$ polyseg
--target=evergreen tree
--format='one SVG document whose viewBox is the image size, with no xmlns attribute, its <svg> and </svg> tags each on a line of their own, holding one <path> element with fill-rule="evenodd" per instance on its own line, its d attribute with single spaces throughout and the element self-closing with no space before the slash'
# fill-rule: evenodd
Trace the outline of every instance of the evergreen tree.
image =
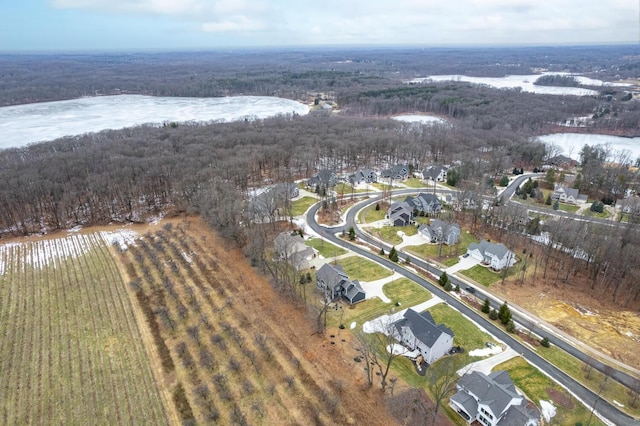
<svg viewBox="0 0 640 426">
<path fill-rule="evenodd" d="M 449 283 L 449 279 L 446 272 L 443 272 L 439 279 L 439 283 L 442 287 L 446 287 L 447 283 Z"/>
<path fill-rule="evenodd" d="M 355 230 L 353 227 L 350 227 L 349 232 L 349 239 L 350 241 L 354 241 L 356 239 L 356 235 Z"/>
<path fill-rule="evenodd" d="M 548 194 L 545 200 L 545 205 L 552 205 L 552 201 L 551 194 Z"/>
<path fill-rule="evenodd" d="M 509 180 L 507 176 L 506 175 L 502 177 L 500 181 L 500 186 L 501 186 L 505 187 L 509 185 Z"/>
<path fill-rule="evenodd" d="M 447 282 L 444 287 L 444 290 L 448 292 L 450 292 L 453 288 L 453 287 L 450 281 L 447 281 Z"/>
<path fill-rule="evenodd" d="M 498 317 L 498 312 L 494 309 L 492 309 L 489 314 L 489 318 L 492 320 L 496 320 Z"/>
<path fill-rule="evenodd" d="M 488 297 L 485 300 L 483 305 L 481 309 L 482 312 L 487 314 L 491 312 L 490 301 Z"/>
<path fill-rule="evenodd" d="M 559 208 L 559 202 L 560 201 L 556 200 L 553 205 L 553 210 L 558 210 Z"/>
<path fill-rule="evenodd" d="M 540 341 L 540 343 L 542 346 L 547 348 L 550 347 L 550 343 L 548 337 L 544 336 Z"/>
<path fill-rule="evenodd" d="M 397 263 L 399 260 L 398 254 L 395 248 L 396 247 L 392 247 L 389 253 L 389 259 L 392 261 Z"/>
<path fill-rule="evenodd" d="M 507 325 L 512 319 L 512 315 L 506 301 L 501 305 L 498 315 L 498 317 L 503 325 Z"/>
<path fill-rule="evenodd" d="M 385 254 L 385 252 L 383 248 L 382 247 L 379 253 L 380 255 L 384 256 Z"/>
</svg>

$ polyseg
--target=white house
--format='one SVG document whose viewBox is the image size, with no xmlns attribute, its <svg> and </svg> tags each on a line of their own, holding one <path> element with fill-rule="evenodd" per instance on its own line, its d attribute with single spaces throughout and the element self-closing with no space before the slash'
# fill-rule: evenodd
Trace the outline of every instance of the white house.
<svg viewBox="0 0 640 426">
<path fill-rule="evenodd" d="M 405 346 L 412 350 L 418 350 L 426 362 L 430 364 L 449 352 L 452 347 L 454 334 L 449 328 L 442 324 L 436 325 L 434 320 L 429 312 L 419 313 L 410 308 L 405 311 L 404 317 L 394 323 L 394 336 Z"/>
<path fill-rule="evenodd" d="M 467 253 L 474 258 L 488 265 L 495 270 L 500 270 L 506 267 L 512 266 L 516 262 L 515 254 L 500 243 L 496 244 L 483 240 L 479 243 L 473 243 L 468 246 Z"/>
<path fill-rule="evenodd" d="M 316 257 L 316 250 L 306 245 L 303 238 L 297 233 L 293 234 L 289 232 L 282 232 L 275 238 L 274 243 L 276 255 L 279 260 L 286 261 L 290 263 L 297 270 L 307 269 L 310 268 L 310 261 Z"/>
<path fill-rule="evenodd" d="M 513 382 L 506 371 L 495 371 L 488 375 L 477 371 L 473 371 L 462 376 L 457 383 L 457 393 L 451 397 L 449 405 L 469 424 L 477 422 L 486 426 L 512 425 L 537 426 L 540 421 L 540 414 L 538 409 L 517 392 Z"/>
<path fill-rule="evenodd" d="M 587 195 L 581 195 L 577 189 L 570 188 L 562 186 L 556 185 L 553 193 L 551 196 L 552 200 L 561 202 L 574 204 L 583 203 L 587 201 Z"/>
<path fill-rule="evenodd" d="M 428 225 L 424 224 L 419 227 L 418 230 L 421 235 L 431 243 L 438 243 L 441 241 L 448 245 L 456 244 L 459 240 L 461 231 L 459 225 L 442 221 L 438 219 L 432 219 Z"/>
</svg>

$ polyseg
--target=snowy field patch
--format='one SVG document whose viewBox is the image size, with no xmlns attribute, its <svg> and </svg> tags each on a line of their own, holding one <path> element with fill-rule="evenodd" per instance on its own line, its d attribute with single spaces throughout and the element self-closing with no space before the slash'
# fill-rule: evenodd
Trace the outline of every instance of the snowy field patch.
<svg viewBox="0 0 640 426">
<path fill-rule="evenodd" d="M 107 245 L 117 244 L 120 250 L 125 250 L 130 246 L 135 246 L 135 241 L 138 237 L 138 234 L 134 231 L 126 229 L 121 229 L 114 231 L 104 231 L 100 232 L 100 236 Z"/>
<path fill-rule="evenodd" d="M 541 400 L 540 401 L 541 413 L 544 419 L 547 423 L 555 416 L 557 412 L 557 408 L 555 407 L 551 401 Z"/>
<path fill-rule="evenodd" d="M 503 350 L 501 346 L 495 345 L 495 346 L 488 348 L 490 347 L 479 349 L 475 349 L 469 352 L 469 356 L 482 356 L 482 357 L 491 355 L 495 355 L 502 352 Z"/>
</svg>

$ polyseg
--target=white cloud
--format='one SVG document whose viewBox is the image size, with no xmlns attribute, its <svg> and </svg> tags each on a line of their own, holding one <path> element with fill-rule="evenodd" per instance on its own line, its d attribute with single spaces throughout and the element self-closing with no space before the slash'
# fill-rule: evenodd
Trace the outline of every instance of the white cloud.
<svg viewBox="0 0 640 426">
<path fill-rule="evenodd" d="M 111 14 L 144 15 L 160 15 L 175 21 L 188 23 L 205 33 L 246 33 L 242 40 L 259 44 L 395 43 L 439 44 L 444 43 L 534 43 L 539 41 L 574 42 L 629 42 L 637 39 L 637 6 L 628 0 L 612 0 L 608 2 L 586 2 L 582 0 L 458 0 L 449 2 L 438 0 L 332 0 L 313 2 L 294 0 L 50 0 L 56 8 L 88 10 Z M 266 38 L 262 32 L 267 30 L 270 36 Z"/>
</svg>

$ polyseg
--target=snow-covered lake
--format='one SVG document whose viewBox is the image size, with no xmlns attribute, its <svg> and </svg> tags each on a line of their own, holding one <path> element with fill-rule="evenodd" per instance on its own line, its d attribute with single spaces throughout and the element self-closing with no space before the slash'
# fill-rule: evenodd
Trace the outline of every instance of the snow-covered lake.
<svg viewBox="0 0 640 426">
<path fill-rule="evenodd" d="M 211 121 L 226 122 L 244 119 L 262 119 L 284 114 L 294 114 L 305 115 L 310 111 L 308 106 L 292 100 L 274 97 L 245 96 L 206 98 L 160 97 L 137 95 L 120 95 L 82 98 L 71 100 L 20 105 L 0 108 L 0 148 L 19 147 L 35 142 L 52 140 L 60 137 L 134 126 L 144 124 L 160 124 L 166 122 L 207 122 Z"/>
<path fill-rule="evenodd" d="M 439 117 L 427 115 L 415 114 L 408 115 L 400 115 L 392 117 L 392 119 L 399 121 L 410 123 L 414 123 L 427 125 L 438 124 L 448 124 L 447 120 Z"/>
<path fill-rule="evenodd" d="M 545 73 L 537 75 L 510 75 L 502 77 L 477 77 L 462 75 L 436 75 L 425 77 L 412 79 L 407 83 L 414 84 L 434 82 L 459 81 L 485 85 L 496 88 L 521 88 L 522 91 L 540 94 L 567 95 L 585 96 L 586 95 L 597 95 L 598 91 L 577 87 L 542 86 L 533 84 L 541 75 L 572 75 L 567 73 Z M 587 85 L 602 86 L 625 86 L 624 84 L 618 83 L 611 83 L 588 78 L 583 76 L 573 75 L 579 83 Z"/>
<path fill-rule="evenodd" d="M 579 152 L 586 143 L 591 146 L 596 145 L 608 145 L 612 151 L 619 152 L 625 150 L 630 152 L 630 160 L 633 162 L 640 157 L 640 137 L 628 138 L 615 136 L 596 134 L 561 133 L 551 134 L 536 137 L 542 142 L 549 142 L 557 145 L 564 150 L 564 154 L 574 159 L 579 160 Z"/>
</svg>

